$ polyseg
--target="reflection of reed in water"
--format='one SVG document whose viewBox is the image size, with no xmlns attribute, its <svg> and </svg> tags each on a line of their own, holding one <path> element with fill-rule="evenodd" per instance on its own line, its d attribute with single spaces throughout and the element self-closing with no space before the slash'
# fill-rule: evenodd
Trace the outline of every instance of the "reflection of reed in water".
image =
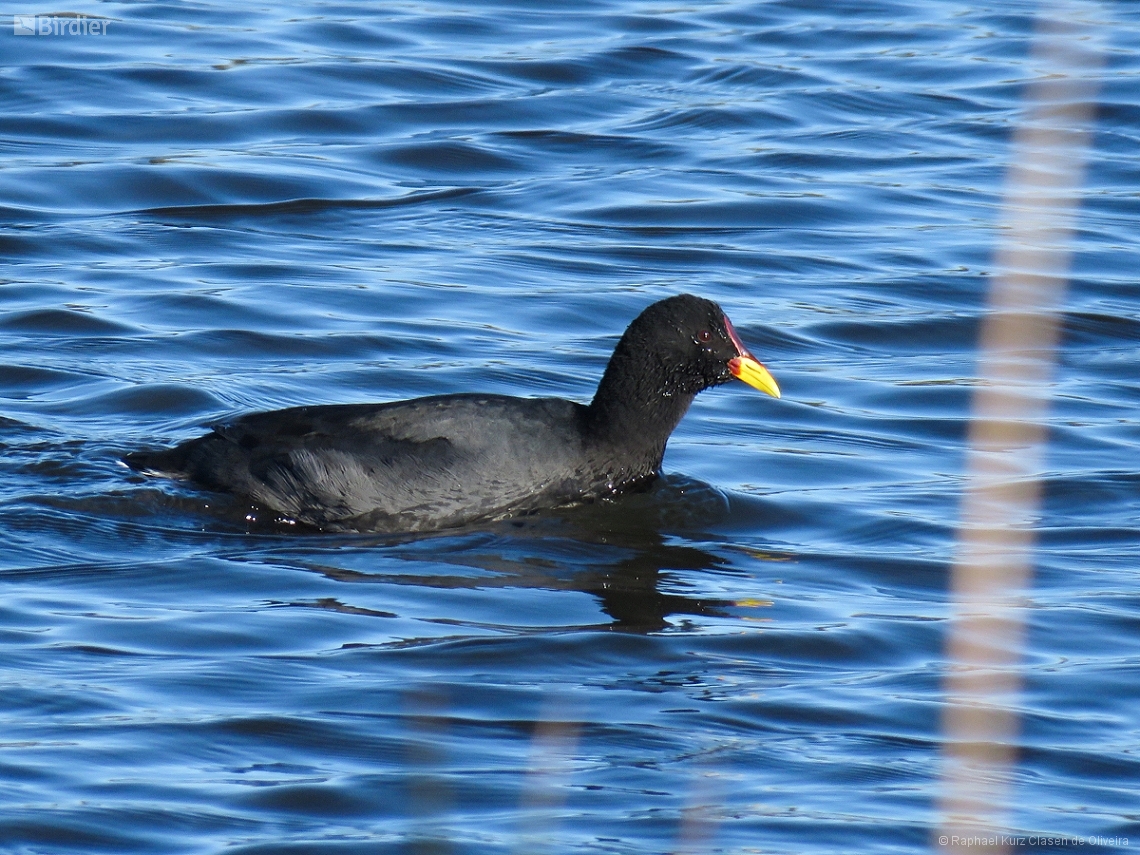
<svg viewBox="0 0 1140 855">
<path fill-rule="evenodd" d="M 1040 75 L 1026 90 L 1027 115 L 1013 137 L 999 245 L 979 346 L 979 385 L 973 400 L 957 553 L 951 584 L 953 601 L 947 656 L 951 666 L 944 683 L 947 697 L 943 715 L 943 777 L 937 845 L 950 850 L 975 853 L 1009 851 L 1001 835 L 1006 825 L 1019 724 L 1016 709 L 1023 635 L 1022 598 L 1029 584 L 1052 373 L 1071 250 L 1072 236 L 1094 108 L 1096 55 L 1089 43 L 1094 27 L 1081 16 L 1096 11 L 1093 3 L 1058 3 L 1040 17 L 1030 60 L 1032 71 Z"/>
<path fill-rule="evenodd" d="M 399 584 L 446 589 L 530 586 L 550 590 L 577 591 L 593 596 L 607 619 L 588 626 L 566 625 L 565 630 L 642 634 L 659 632 L 687 615 L 715 616 L 769 606 L 770 602 L 722 600 L 660 590 L 673 573 L 736 573 L 730 557 L 663 534 L 661 514 L 683 513 L 692 526 L 695 506 L 717 518 L 724 511 L 722 494 L 699 482 L 669 476 L 657 489 L 658 495 L 624 498 L 620 515 L 611 507 L 579 508 L 488 526 L 482 530 L 393 544 L 385 538 L 387 558 L 405 558 L 416 570 L 409 573 L 371 573 L 315 562 L 307 565 L 309 570 L 350 585 Z M 465 812 L 466 786 L 479 788 L 479 763 L 455 753 L 456 728 L 466 726 L 453 686 L 427 679 L 408 686 L 400 714 L 405 732 L 401 759 L 405 769 L 403 805 L 394 804 L 409 852 L 436 855 L 461 851 L 456 830 Z M 508 723 L 526 743 L 524 774 L 511 826 L 502 835 L 511 852 L 558 852 L 562 827 L 580 808 L 572 803 L 583 764 L 582 732 L 592 727 L 589 716 L 605 715 L 605 710 L 584 710 L 572 695 L 556 686 L 534 688 L 543 698 L 533 722 L 520 719 Z M 679 817 L 675 852 L 702 852 L 715 837 L 722 789 L 718 774 L 721 757 L 715 752 L 704 758 L 694 755 L 693 788 Z M 395 617 L 392 613 L 330 599 L 288 604 L 382 618 Z M 345 540 L 346 551 L 360 548 L 369 540 L 358 535 Z M 746 550 L 751 560 L 783 560 L 787 558 Z M 454 567 L 467 565 L 477 572 L 470 576 L 454 573 Z M 451 568 L 452 572 L 424 573 L 428 567 Z M 379 647 L 401 647 L 417 643 L 409 640 Z M 723 543 L 725 552 L 739 552 L 741 547 Z M 500 780 L 485 782 L 491 790 L 503 786 Z M 314 554 L 328 558 L 327 548 Z M 535 628 L 545 634 L 553 627 Z"/>
<path fill-rule="evenodd" d="M 407 814 L 414 826 L 408 849 L 410 855 L 446 855 L 454 851 L 444 829 L 439 827 L 441 817 L 446 815 L 453 801 L 445 775 L 446 757 L 442 747 L 446 744 L 448 699 L 443 689 L 422 684 L 407 695 L 405 720 L 410 724 L 405 751 L 405 762 L 412 771 L 407 780 Z"/>
</svg>

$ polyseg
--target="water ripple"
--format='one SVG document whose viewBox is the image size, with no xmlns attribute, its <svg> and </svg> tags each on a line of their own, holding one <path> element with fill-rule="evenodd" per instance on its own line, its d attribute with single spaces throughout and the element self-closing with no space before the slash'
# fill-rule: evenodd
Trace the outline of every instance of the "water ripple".
<svg viewBox="0 0 1140 855">
<path fill-rule="evenodd" d="M 779 850 L 813 852 L 926 848 L 935 818 L 947 594 L 982 316 L 1011 134 L 1022 117 L 1021 93 L 1043 70 L 1029 50 L 1034 24 L 1029 6 L 978 9 L 950 0 L 649 6 L 616 0 L 551 10 L 522 3 L 380 7 L 352 1 L 331 5 L 104 4 L 108 36 L 3 37 L 7 64 L 0 78 L 0 474 L 0 691 L 1 838 L 15 852 L 281 852 Z M 186 438 L 242 411 L 476 390 L 589 399 L 623 325 L 651 301 L 683 290 L 716 298 L 785 389 L 778 403 L 734 384 L 703 395 L 672 438 L 662 480 L 644 494 L 423 538 L 305 533 L 239 500 L 130 474 L 121 453 Z M 1099 100 L 1048 425 L 1035 580 L 1020 599 L 1026 630 L 1012 828 L 1035 834 L 1138 836 L 1128 784 L 1137 774 L 1135 537 L 1139 508 L 1135 280 L 1137 11 L 1107 4 Z"/>
</svg>

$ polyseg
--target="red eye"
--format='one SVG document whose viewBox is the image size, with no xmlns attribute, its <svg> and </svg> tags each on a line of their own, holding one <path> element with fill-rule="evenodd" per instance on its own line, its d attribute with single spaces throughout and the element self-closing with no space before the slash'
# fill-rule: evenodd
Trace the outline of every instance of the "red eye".
<svg viewBox="0 0 1140 855">
<path fill-rule="evenodd" d="M 701 330 L 698 335 L 699 342 L 706 343 L 711 340 L 711 333 L 707 330 Z"/>
</svg>

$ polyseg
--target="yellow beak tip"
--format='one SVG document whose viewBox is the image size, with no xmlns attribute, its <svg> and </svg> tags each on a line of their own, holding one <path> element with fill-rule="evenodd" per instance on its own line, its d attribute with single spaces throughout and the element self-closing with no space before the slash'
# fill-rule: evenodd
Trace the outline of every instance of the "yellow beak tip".
<svg viewBox="0 0 1140 855">
<path fill-rule="evenodd" d="M 744 356 L 733 359 L 728 366 L 733 376 L 752 387 L 777 399 L 781 398 L 781 392 L 775 379 L 763 365 L 753 358 Z"/>
</svg>

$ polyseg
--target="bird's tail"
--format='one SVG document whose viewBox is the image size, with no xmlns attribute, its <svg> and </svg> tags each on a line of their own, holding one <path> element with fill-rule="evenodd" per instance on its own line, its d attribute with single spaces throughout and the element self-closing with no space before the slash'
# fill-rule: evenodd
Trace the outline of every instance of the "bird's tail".
<svg viewBox="0 0 1140 855">
<path fill-rule="evenodd" d="M 186 453 L 179 447 L 168 449 L 147 451 L 145 450 L 128 453 L 122 458 L 124 463 L 132 469 L 145 474 L 172 477 L 179 475 L 184 469 L 186 461 Z"/>
</svg>

